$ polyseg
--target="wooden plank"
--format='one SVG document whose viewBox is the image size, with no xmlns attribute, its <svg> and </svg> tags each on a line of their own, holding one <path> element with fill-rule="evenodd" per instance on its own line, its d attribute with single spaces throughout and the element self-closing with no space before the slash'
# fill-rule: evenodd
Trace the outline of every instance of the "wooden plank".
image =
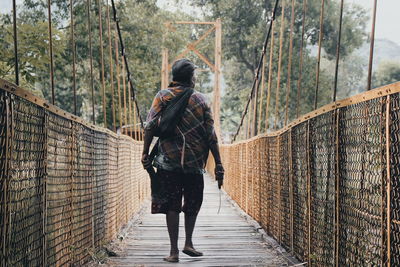
<svg viewBox="0 0 400 267">
<path fill-rule="evenodd" d="M 197 221 L 193 237 L 195 247 L 204 253 L 204 257 L 192 258 L 180 252 L 180 266 L 284 266 L 294 264 L 284 257 L 278 244 L 271 239 L 264 240 L 263 233 L 259 232 L 260 227 L 233 204 L 227 195 L 222 194 L 222 208 L 221 213 L 217 214 L 219 196 L 216 182 L 206 176 L 204 202 Z M 169 239 L 164 215 L 151 215 L 148 209 L 145 214 L 134 223 L 123 241 L 117 248 L 118 257 L 108 258 L 107 266 L 175 266 L 176 264 L 163 262 L 162 258 L 169 253 Z M 181 222 L 179 234 L 180 239 L 178 244 L 181 250 L 184 244 L 184 229 L 183 225 L 184 217 L 181 212 Z"/>
</svg>

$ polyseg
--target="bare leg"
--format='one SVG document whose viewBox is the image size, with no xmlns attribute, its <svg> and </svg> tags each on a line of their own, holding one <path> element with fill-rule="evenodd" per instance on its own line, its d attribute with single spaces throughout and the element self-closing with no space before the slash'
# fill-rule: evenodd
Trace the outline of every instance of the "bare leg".
<svg viewBox="0 0 400 267">
<path fill-rule="evenodd" d="M 189 215 L 185 214 L 185 230 L 186 238 L 185 245 L 183 251 L 184 253 L 189 255 L 190 256 L 194 256 L 194 257 L 204 255 L 200 252 L 195 250 L 193 246 L 192 237 L 193 232 L 194 230 L 195 224 L 197 217 L 197 215 Z"/>
<path fill-rule="evenodd" d="M 179 256 L 178 244 L 179 224 L 179 213 L 174 211 L 169 211 L 166 216 L 166 219 L 167 225 L 170 241 L 170 256 L 165 258 L 163 260 L 175 262 L 178 260 Z"/>
</svg>

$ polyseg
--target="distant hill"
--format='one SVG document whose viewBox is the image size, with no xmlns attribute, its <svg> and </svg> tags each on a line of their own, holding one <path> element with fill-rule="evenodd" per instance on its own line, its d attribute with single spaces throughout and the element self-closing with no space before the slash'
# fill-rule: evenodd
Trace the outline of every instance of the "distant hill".
<svg viewBox="0 0 400 267">
<path fill-rule="evenodd" d="M 374 56 L 374 65 L 375 69 L 382 61 L 388 60 L 393 61 L 398 61 L 400 65 L 400 45 L 390 40 L 384 39 L 376 39 L 375 41 Z M 357 55 L 361 56 L 362 58 L 368 62 L 370 50 L 370 43 L 366 43 L 356 51 Z M 366 68 L 368 68 L 368 65 L 364 66 Z"/>
</svg>

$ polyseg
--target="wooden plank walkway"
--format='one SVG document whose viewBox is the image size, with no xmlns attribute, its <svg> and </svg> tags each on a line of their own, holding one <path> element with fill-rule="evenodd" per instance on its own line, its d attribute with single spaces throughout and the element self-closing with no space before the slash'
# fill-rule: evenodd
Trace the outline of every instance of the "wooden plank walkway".
<svg viewBox="0 0 400 267">
<path fill-rule="evenodd" d="M 107 266 L 191 266 L 195 267 L 206 266 L 290 266 L 297 263 L 294 259 L 288 256 L 273 239 L 264 236 L 260 231 L 259 226 L 233 203 L 226 194 L 222 193 L 222 203 L 221 212 L 217 214 L 219 203 L 219 194 L 216 182 L 206 175 L 204 198 L 202 209 L 199 214 L 194 233 L 193 240 L 195 247 L 204 253 L 204 257 L 192 258 L 180 252 L 180 263 L 167 263 L 162 260 L 169 252 L 169 241 L 165 221 L 165 215 L 160 214 L 154 215 L 150 214 L 150 208 L 148 204 L 141 215 L 127 230 L 126 236 L 117 249 L 118 256 L 109 258 L 107 262 Z M 182 249 L 184 241 L 183 213 L 181 213 L 180 221 L 179 248 Z"/>
</svg>

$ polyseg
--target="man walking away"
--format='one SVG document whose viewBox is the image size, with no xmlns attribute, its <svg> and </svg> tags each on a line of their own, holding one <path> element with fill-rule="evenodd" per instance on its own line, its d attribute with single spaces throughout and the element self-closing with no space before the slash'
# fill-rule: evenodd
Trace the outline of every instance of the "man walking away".
<svg viewBox="0 0 400 267">
<path fill-rule="evenodd" d="M 179 262 L 178 242 L 179 222 L 179 214 L 182 210 L 185 214 L 185 228 L 186 240 L 182 252 L 195 258 L 204 254 L 193 247 L 192 236 L 197 216 L 203 201 L 203 191 L 204 185 L 203 176 L 209 152 L 213 154 L 215 162 L 215 175 L 220 189 L 223 183 L 224 170 L 221 162 L 217 138 L 214 128 L 214 124 L 210 107 L 204 95 L 196 91 L 193 92 L 188 100 L 186 108 L 182 114 L 177 114 L 177 123 L 170 135 L 159 135 L 158 150 L 153 163 L 149 156 L 149 148 L 153 138 L 157 131 L 163 118 L 163 112 L 173 98 L 181 95 L 185 90 L 192 90 L 195 85 L 195 66 L 188 58 L 175 61 L 172 67 L 173 80 L 167 88 L 159 91 L 155 97 L 146 122 L 142 163 L 145 169 L 152 168 L 152 165 L 157 168 L 157 178 L 164 191 L 165 203 L 152 202 L 152 213 L 166 213 L 166 220 L 170 241 L 170 255 L 163 259 L 169 262 Z M 184 200 L 182 206 L 182 196 Z"/>
</svg>

